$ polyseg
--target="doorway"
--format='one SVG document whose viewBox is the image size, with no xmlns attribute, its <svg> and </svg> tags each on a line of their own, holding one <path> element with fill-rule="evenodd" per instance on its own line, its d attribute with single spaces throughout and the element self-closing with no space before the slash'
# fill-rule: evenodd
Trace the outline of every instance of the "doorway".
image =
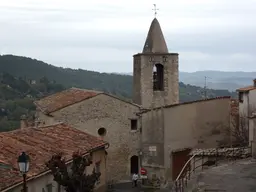
<svg viewBox="0 0 256 192">
<path fill-rule="evenodd" d="M 140 172 L 139 171 L 139 160 L 138 156 L 135 155 L 131 157 L 130 160 L 130 170 L 131 174 L 136 173 Z"/>
<path fill-rule="evenodd" d="M 173 152 L 172 153 L 172 179 L 175 180 L 178 176 L 183 168 L 183 167 L 189 159 L 190 158 L 189 154 L 191 151 L 191 149 L 187 148 L 189 149 L 184 149 L 179 151 Z M 189 165 L 190 167 L 190 164 Z"/>
</svg>

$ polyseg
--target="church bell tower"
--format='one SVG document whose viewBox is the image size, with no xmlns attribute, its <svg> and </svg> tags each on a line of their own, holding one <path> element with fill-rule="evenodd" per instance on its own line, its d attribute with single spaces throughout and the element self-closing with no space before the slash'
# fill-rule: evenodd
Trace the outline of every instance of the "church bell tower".
<svg viewBox="0 0 256 192">
<path fill-rule="evenodd" d="M 139 53 L 133 56 L 133 102 L 140 105 L 144 108 L 151 108 L 174 104 L 179 103 L 179 69 L 178 53 L 169 53 L 160 25 L 157 19 L 155 17 L 151 24 L 144 46 L 142 53 Z"/>
</svg>

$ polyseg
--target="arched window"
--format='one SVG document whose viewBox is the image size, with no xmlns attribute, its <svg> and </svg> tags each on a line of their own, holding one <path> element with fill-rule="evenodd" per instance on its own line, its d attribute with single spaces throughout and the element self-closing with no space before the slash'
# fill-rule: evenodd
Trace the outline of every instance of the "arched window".
<svg viewBox="0 0 256 192">
<path fill-rule="evenodd" d="M 155 64 L 153 68 L 153 90 L 156 91 L 163 91 L 164 89 L 164 68 L 162 64 Z"/>
</svg>

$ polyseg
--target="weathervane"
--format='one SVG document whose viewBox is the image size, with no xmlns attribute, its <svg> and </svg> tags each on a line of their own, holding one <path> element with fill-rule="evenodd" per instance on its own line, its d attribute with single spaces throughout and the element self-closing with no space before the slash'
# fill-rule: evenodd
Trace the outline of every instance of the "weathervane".
<svg viewBox="0 0 256 192">
<path fill-rule="evenodd" d="M 160 10 L 156 8 L 156 4 L 152 4 L 154 5 L 154 9 L 152 9 L 154 12 L 155 19 L 156 18 L 157 12 L 157 10 Z"/>
</svg>

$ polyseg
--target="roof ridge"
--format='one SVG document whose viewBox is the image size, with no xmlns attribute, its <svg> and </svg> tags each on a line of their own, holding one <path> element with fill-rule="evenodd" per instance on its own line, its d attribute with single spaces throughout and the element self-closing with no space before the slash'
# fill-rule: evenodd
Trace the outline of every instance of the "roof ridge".
<svg viewBox="0 0 256 192">
<path fill-rule="evenodd" d="M 85 91 L 87 91 L 99 93 L 104 93 L 101 91 L 90 89 L 80 88 L 74 87 L 70 87 L 72 88 L 68 88 L 71 89 Z M 67 88 L 66 90 L 68 90 Z M 65 91 L 65 90 L 64 89 L 64 91 Z"/>
<path fill-rule="evenodd" d="M 101 93 L 114 98 L 122 101 L 135 106 L 141 108 L 142 108 L 142 106 L 137 104 L 133 102 L 127 101 L 124 99 L 120 98 L 115 95 L 103 92 Z"/>
<path fill-rule="evenodd" d="M 3 133 L 12 133 L 10 132 L 14 133 L 17 132 L 21 130 L 33 129 L 37 129 L 50 127 L 63 124 L 64 125 L 68 125 L 63 122 L 56 122 L 51 124 L 47 124 L 36 126 L 37 125 L 27 127 L 25 128 L 20 128 L 20 127 L 17 129 L 10 131 L 0 132 L 0 134 Z"/>
<path fill-rule="evenodd" d="M 155 110 L 163 108 L 168 108 L 182 105 L 195 103 L 200 102 L 215 100 L 220 99 L 231 99 L 231 96 L 218 96 L 220 97 L 209 98 L 197 100 L 185 102 L 179 103 L 168 105 L 163 106 L 161 107 L 157 107 L 150 109 L 145 109 L 144 111 L 137 113 L 140 114 L 153 110 Z"/>
<path fill-rule="evenodd" d="M 34 102 L 35 105 L 45 114 L 49 114 L 55 111 L 57 111 L 66 107 L 93 97 L 98 96 L 96 95 L 103 93 L 98 91 L 78 88 L 72 87 L 56 93 L 52 94 Z"/>
</svg>

